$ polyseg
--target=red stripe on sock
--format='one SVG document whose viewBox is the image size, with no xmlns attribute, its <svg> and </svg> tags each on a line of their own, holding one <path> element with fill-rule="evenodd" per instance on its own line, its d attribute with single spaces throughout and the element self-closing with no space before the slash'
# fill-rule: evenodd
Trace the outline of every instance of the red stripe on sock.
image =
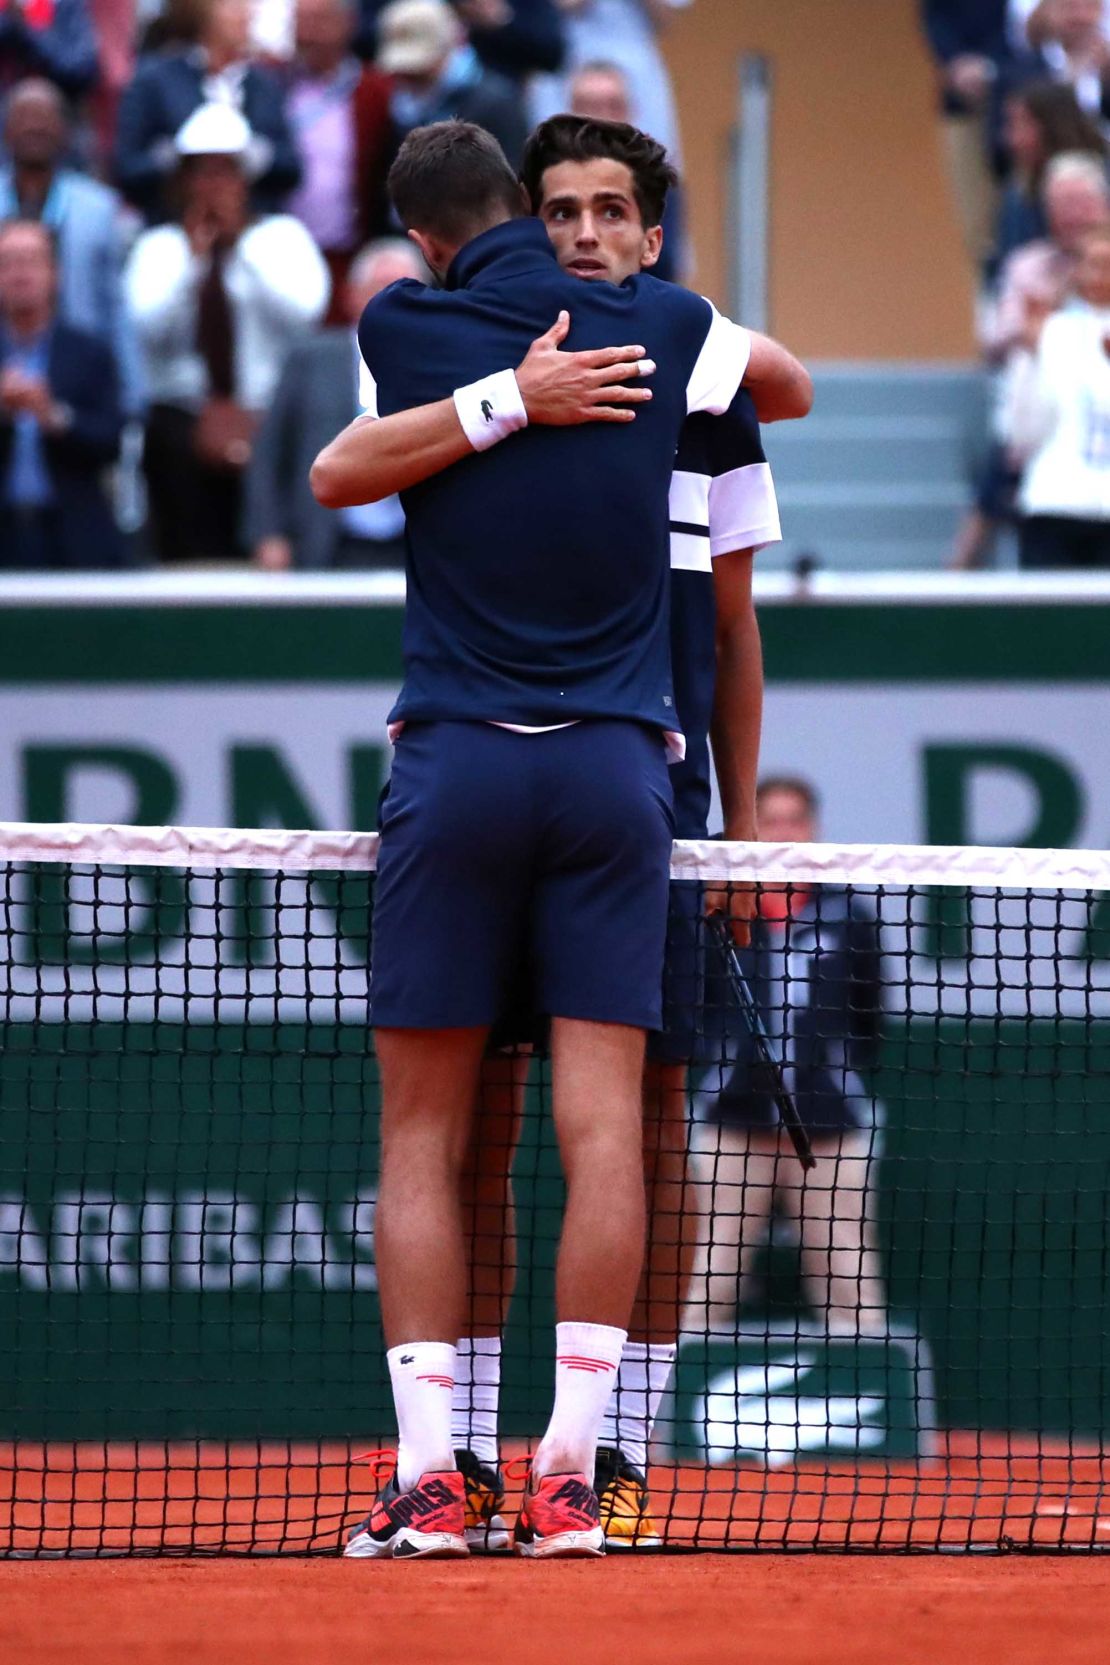
<svg viewBox="0 0 1110 1665">
<path fill-rule="evenodd" d="M 424 1374 L 417 1376 L 416 1380 L 421 1381 L 425 1381 L 451 1389 L 455 1386 L 453 1379 L 439 1375 Z"/>
<path fill-rule="evenodd" d="M 570 1365 L 593 1366 L 607 1370 L 614 1370 L 616 1367 L 608 1361 L 587 1356 L 573 1355 L 560 1355 L 557 1359 L 558 1363 Z"/>
</svg>

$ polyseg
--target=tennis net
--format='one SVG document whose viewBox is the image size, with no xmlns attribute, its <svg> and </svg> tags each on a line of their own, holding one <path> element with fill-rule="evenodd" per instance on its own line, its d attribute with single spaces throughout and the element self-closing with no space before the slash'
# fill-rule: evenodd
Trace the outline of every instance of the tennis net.
<svg viewBox="0 0 1110 1665">
<path fill-rule="evenodd" d="M 1097 1550 L 1109 1542 L 1110 1331 L 1106 1283 L 1110 1241 L 1110 857 L 1092 852 L 676 844 L 672 875 L 684 887 L 755 885 L 756 925 L 738 961 L 766 1039 L 760 1046 L 720 951 L 687 956 L 681 993 L 697 1046 L 677 1111 L 648 1119 L 650 1313 L 656 1340 L 678 1330 L 677 1359 L 651 1431 L 652 1513 L 666 1548 Z M 373 1255 L 379 1093 L 366 1013 L 375 838 L 365 835 L 6 824 L 0 838 L 0 1555 L 336 1552 L 375 1488 L 362 1454 L 393 1437 Z M 492 1058 L 482 1090 L 483 1171 L 466 1181 L 474 1331 L 505 1321 L 500 1420 L 503 1456 L 526 1451 L 544 1428 L 552 1378 L 552 1286 L 562 1187 L 548 1110 L 550 1067 L 540 1051 Z M 776 1118 L 785 1087 L 818 1158 L 806 1174 Z M 644 1405 L 617 1403 L 619 1443 Z"/>
</svg>

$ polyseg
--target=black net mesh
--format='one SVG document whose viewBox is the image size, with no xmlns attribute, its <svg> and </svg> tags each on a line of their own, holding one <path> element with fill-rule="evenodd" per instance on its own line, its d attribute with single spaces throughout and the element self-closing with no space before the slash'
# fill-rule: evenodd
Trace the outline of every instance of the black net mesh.
<svg viewBox="0 0 1110 1665">
<path fill-rule="evenodd" d="M 1110 1025 L 1110 905 L 1096 890 L 915 885 L 911 850 L 880 885 L 850 863 L 816 881 L 761 884 L 751 942 L 731 965 L 707 936 L 696 876 L 678 894 L 701 945 L 678 964 L 676 992 L 692 1063 L 651 1065 L 646 1079 L 645 1164 L 652 1222 L 634 1333 L 657 1349 L 621 1380 L 605 1438 L 628 1452 L 650 1433 L 650 1517 L 666 1548 L 1095 1549 L 1110 1541 L 1103 1431 L 1110 1423 L 1110 1328 L 1107 1323 Z M 0 870 L 0 1554 L 335 1552 L 375 1491 L 375 1463 L 358 1460 L 395 1437 L 373 1266 L 379 1084 L 366 1021 L 372 878 L 363 861 L 344 871 L 130 866 L 10 859 Z M 503 1460 L 534 1445 L 551 1407 L 554 1268 L 563 1192 L 548 1108 L 551 1068 L 542 1047 L 488 1057 L 463 1187 L 474 1337 L 503 1334 L 498 1425 Z M 780 1121 L 784 1094 L 817 1160 L 807 1172 Z M 488 1391 L 458 1439 L 487 1429 Z"/>
</svg>

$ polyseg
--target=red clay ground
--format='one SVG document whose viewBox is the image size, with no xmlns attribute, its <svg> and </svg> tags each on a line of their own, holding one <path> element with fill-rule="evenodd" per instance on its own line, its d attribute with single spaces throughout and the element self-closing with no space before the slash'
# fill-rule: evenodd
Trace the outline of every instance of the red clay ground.
<svg viewBox="0 0 1110 1665">
<path fill-rule="evenodd" d="M 6 1665 L 391 1665 L 745 1665 L 1083 1665 L 1104 1665 L 1110 1653 L 1105 1617 L 1109 1569 L 1097 1558 L 703 1556 L 538 1566 L 520 1563 L 345 1564 L 340 1560 L 10 1563 L 0 1566 L 0 1657 Z"/>
</svg>

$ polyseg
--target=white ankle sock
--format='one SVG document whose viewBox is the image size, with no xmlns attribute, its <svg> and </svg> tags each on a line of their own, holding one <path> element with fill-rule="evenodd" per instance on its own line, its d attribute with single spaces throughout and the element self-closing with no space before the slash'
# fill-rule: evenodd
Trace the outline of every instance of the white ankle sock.
<svg viewBox="0 0 1110 1665">
<path fill-rule="evenodd" d="M 501 1337 L 462 1337 L 457 1348 L 455 1381 L 451 1410 L 451 1436 L 455 1449 L 470 1449 L 483 1464 L 496 1468 L 499 1462 L 498 1418 L 502 1344 Z"/>
<path fill-rule="evenodd" d="M 612 1327 L 578 1322 L 562 1322 L 556 1326 L 555 1400 L 551 1420 L 532 1462 L 533 1473 L 539 1478 L 548 1473 L 584 1473 L 592 1483 L 599 1427 L 612 1389 L 627 1332 Z"/>
<path fill-rule="evenodd" d="M 649 1444 L 661 1401 L 668 1384 L 676 1355 L 677 1345 L 626 1341 L 622 1353 L 613 1393 L 601 1423 L 598 1444 L 618 1448 L 634 1467 L 646 1473 Z"/>
<path fill-rule="evenodd" d="M 424 1473 L 453 1470 L 455 1466 L 451 1436 L 451 1401 L 455 1372 L 455 1346 L 439 1342 L 417 1342 L 389 1349 L 387 1355 L 399 1432 L 396 1480 L 402 1491 L 415 1485 Z"/>
</svg>

